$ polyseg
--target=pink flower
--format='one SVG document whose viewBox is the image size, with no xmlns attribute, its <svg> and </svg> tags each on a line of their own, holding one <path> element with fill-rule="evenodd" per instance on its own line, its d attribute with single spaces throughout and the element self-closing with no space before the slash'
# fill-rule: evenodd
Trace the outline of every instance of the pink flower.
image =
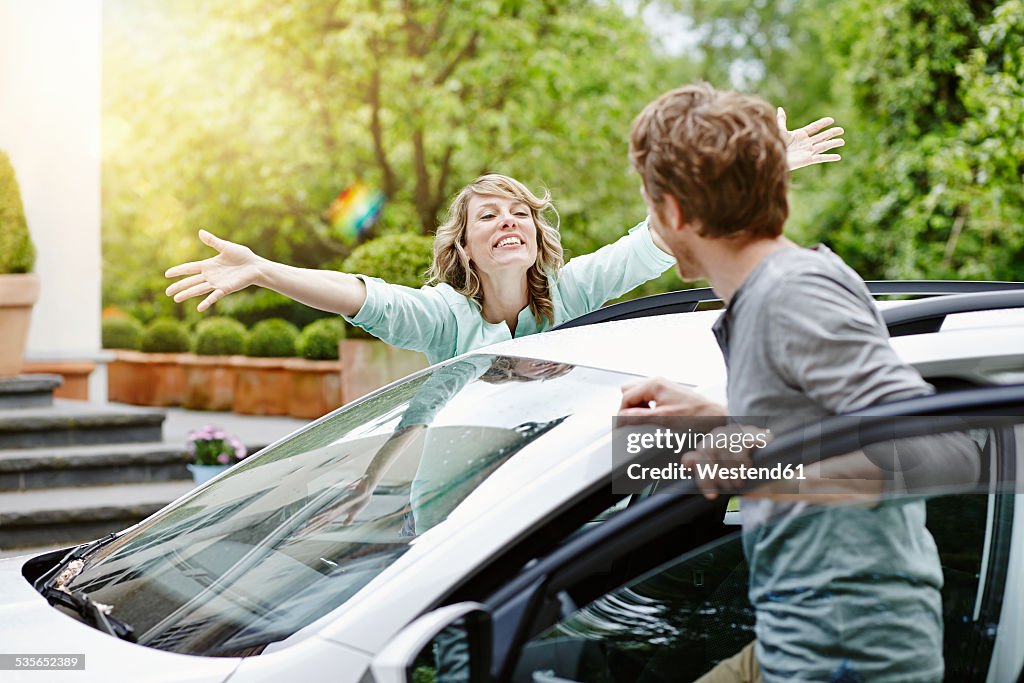
<svg viewBox="0 0 1024 683">
<path fill-rule="evenodd" d="M 190 432 L 186 448 L 192 461 L 198 464 L 209 465 L 219 464 L 228 465 L 244 458 L 247 454 L 247 450 L 238 438 L 226 432 L 214 425 L 206 425 L 201 430 Z"/>
<path fill-rule="evenodd" d="M 231 437 L 230 442 L 231 446 L 233 447 L 236 459 L 241 460 L 247 456 L 247 450 L 245 446 L 235 437 Z"/>
</svg>

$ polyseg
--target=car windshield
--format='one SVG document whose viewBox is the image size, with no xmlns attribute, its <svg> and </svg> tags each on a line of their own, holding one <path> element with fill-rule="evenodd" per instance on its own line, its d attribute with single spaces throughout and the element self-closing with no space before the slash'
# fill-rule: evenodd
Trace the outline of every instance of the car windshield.
<svg viewBox="0 0 1024 683">
<path fill-rule="evenodd" d="M 525 446 L 542 440 L 577 413 L 598 424 L 617 406 L 625 375 L 566 364 L 504 356 L 474 355 L 442 365 L 335 413 L 231 469 L 217 481 L 150 518 L 98 552 L 68 587 L 112 608 L 112 616 L 133 626 L 139 644 L 177 652 L 219 656 L 242 656 L 259 653 L 269 643 L 283 639 L 342 604 L 409 549 L 411 543 L 447 518 L 477 486 Z"/>
</svg>

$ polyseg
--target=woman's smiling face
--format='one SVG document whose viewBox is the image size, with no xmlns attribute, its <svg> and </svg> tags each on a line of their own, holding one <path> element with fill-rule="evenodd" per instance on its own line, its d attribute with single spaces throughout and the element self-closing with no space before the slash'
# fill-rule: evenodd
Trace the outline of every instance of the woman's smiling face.
<svg viewBox="0 0 1024 683">
<path fill-rule="evenodd" d="M 465 251 L 478 270 L 487 273 L 504 268 L 519 268 L 526 270 L 537 261 L 537 228 L 529 205 L 517 199 L 491 195 L 473 195 L 467 203 L 467 223 L 465 235 Z"/>
</svg>

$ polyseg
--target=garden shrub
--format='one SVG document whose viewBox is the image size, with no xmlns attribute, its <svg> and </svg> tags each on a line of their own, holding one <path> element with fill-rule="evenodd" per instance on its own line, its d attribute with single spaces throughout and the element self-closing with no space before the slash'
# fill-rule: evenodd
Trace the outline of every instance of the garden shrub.
<svg viewBox="0 0 1024 683">
<path fill-rule="evenodd" d="M 195 332 L 194 351 L 197 355 L 213 356 L 218 355 L 231 355 L 242 354 L 245 348 L 247 332 L 244 326 L 236 320 L 225 317 L 212 317 L 198 322 Z"/>
<path fill-rule="evenodd" d="M 18 183 L 13 167 L 6 153 L 0 151 L 0 274 L 17 274 L 30 272 L 34 264 L 35 252 L 28 230 Z"/>
<path fill-rule="evenodd" d="M 298 356 L 312 360 L 335 360 L 339 359 L 338 342 L 346 335 L 342 318 L 323 318 L 309 324 L 303 329 L 296 342 L 296 351 Z"/>
<path fill-rule="evenodd" d="M 433 237 L 406 233 L 386 235 L 366 242 L 356 248 L 340 266 L 341 271 L 381 278 L 389 283 L 416 288 L 422 287 L 425 283 L 425 278 L 433 259 Z M 360 328 L 346 324 L 346 337 L 351 338 L 375 339 Z"/>
<path fill-rule="evenodd" d="M 141 323 L 133 317 L 122 316 L 105 318 L 102 321 L 101 333 L 102 339 L 102 349 L 118 349 L 139 350 L 143 328 Z"/>
<path fill-rule="evenodd" d="M 217 303 L 216 308 L 219 314 L 240 321 L 246 328 L 251 328 L 260 321 L 276 318 L 284 319 L 301 328 L 317 319 L 324 317 L 325 313 L 290 299 L 282 294 L 262 288 L 252 288 L 248 290 L 235 293 Z"/>
<path fill-rule="evenodd" d="M 295 345 L 299 332 L 298 328 L 288 321 L 281 319 L 269 319 L 257 323 L 249 333 L 245 354 L 251 357 L 289 357 L 295 355 Z"/>
<path fill-rule="evenodd" d="M 153 320 L 143 328 L 140 347 L 142 351 L 150 353 L 178 353 L 190 351 L 191 346 L 191 339 L 185 324 L 173 318 L 161 317 Z"/>
<path fill-rule="evenodd" d="M 425 284 L 425 274 L 431 264 L 433 256 L 433 239 L 428 236 L 409 234 L 392 234 L 373 239 L 357 247 L 342 264 L 342 268 L 345 272 L 362 274 L 381 278 L 389 283 L 417 288 Z"/>
</svg>

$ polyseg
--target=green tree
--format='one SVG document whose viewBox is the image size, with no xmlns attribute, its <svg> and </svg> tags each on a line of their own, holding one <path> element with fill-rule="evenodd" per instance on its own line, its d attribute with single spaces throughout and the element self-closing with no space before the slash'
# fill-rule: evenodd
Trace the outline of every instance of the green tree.
<svg viewBox="0 0 1024 683">
<path fill-rule="evenodd" d="M 194 231 L 203 226 L 276 259 L 312 268 L 345 257 L 351 247 L 334 237 L 321 216 L 339 190 L 358 178 L 384 191 L 388 199 L 377 227 L 362 238 L 397 232 L 431 233 L 454 191 L 484 171 L 512 174 L 534 188 L 549 187 L 555 198 L 568 255 L 585 253 L 614 239 L 645 212 L 626 158 L 626 137 L 631 119 L 650 98 L 671 86 L 674 68 L 656 54 L 642 20 L 626 15 L 617 4 L 587 0 L 456 0 L 444 3 L 421 0 L 341 0 L 282 3 L 269 0 L 113 0 L 105 4 L 104 293 L 108 303 L 141 303 L 156 310 L 176 310 L 163 296 L 163 266 L 203 256 Z"/>
<path fill-rule="evenodd" d="M 851 146 L 838 183 L 818 198 L 821 207 L 807 231 L 828 242 L 866 277 L 1017 279 L 1024 277 L 1024 228 L 1021 224 L 1020 107 L 1020 2 L 1005 2 L 995 13 L 991 2 L 896 0 L 879 3 L 858 0 L 846 6 L 834 56 L 859 132 L 847 136 Z"/>
</svg>

